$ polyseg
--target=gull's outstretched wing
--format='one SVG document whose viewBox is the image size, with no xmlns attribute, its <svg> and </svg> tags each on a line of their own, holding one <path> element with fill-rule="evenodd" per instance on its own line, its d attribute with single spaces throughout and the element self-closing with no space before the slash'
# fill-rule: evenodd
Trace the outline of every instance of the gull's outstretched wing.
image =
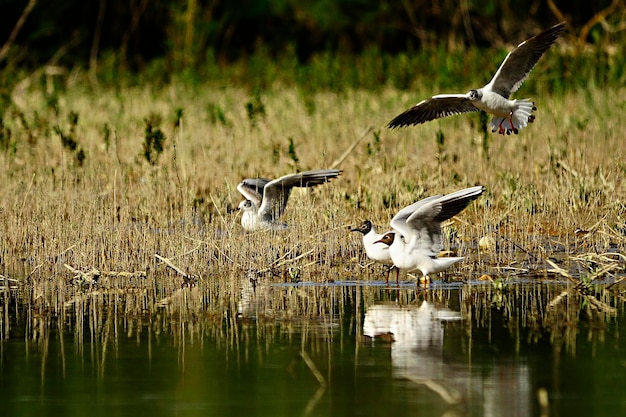
<svg viewBox="0 0 626 417">
<path fill-rule="evenodd" d="M 390 223 L 391 227 L 401 234 L 408 242 L 411 238 L 415 232 L 414 228 L 409 225 L 407 221 L 412 214 L 421 207 L 434 201 L 444 196 L 442 195 L 436 195 L 418 201 L 404 208 L 397 213 L 392 219 Z"/>
<path fill-rule="evenodd" d="M 271 181 L 266 179 L 260 178 L 255 179 L 244 179 L 241 183 L 237 185 L 237 189 L 246 199 L 251 201 L 258 207 L 260 206 L 262 201 L 264 187 Z"/>
<path fill-rule="evenodd" d="M 435 254 L 443 249 L 443 244 L 441 234 L 441 222 L 451 218 L 461 212 L 473 200 L 479 197 L 484 192 L 484 187 L 480 186 L 476 186 L 454 192 L 448 195 L 440 196 L 435 199 L 429 199 L 426 203 L 421 205 L 407 218 L 406 223 L 413 231 L 413 237 L 409 241 L 407 250 L 421 250 Z"/>
<path fill-rule="evenodd" d="M 339 176 L 342 171 L 334 169 L 322 169 L 286 175 L 277 179 L 271 181 L 264 185 L 263 190 L 263 197 L 261 205 L 259 209 L 259 214 L 265 221 L 276 221 L 284 212 L 290 194 L 293 187 L 311 187 L 325 183 Z"/>
<path fill-rule="evenodd" d="M 565 28 L 565 21 L 558 24 L 521 43 L 515 48 L 509 52 L 490 82 L 484 87 L 501 95 L 508 99 L 513 92 L 517 91 L 541 57 L 552 45 L 561 34 Z"/>
<path fill-rule="evenodd" d="M 479 111 L 468 98 L 467 94 L 441 94 L 422 101 L 394 118 L 388 125 L 389 128 L 393 128 L 419 124 L 439 118 L 463 113 Z"/>
</svg>

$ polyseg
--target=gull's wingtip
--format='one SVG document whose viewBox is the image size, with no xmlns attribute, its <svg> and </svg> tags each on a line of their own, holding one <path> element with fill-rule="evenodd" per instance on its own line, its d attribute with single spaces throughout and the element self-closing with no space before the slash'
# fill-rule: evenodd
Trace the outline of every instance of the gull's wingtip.
<svg viewBox="0 0 626 417">
<path fill-rule="evenodd" d="M 397 117 L 396 117 L 388 123 L 386 127 L 390 129 L 394 129 L 400 127 L 406 126 L 406 124 L 402 123 L 397 120 L 399 118 Z"/>
<path fill-rule="evenodd" d="M 415 112 L 417 105 L 406 110 L 394 118 L 387 124 L 387 128 L 392 129 L 410 126 L 420 124 L 426 121 L 418 117 L 420 114 Z"/>
<path fill-rule="evenodd" d="M 386 126 L 389 129 L 394 129 L 400 126 L 396 123 L 396 119 L 395 118 L 389 122 Z"/>
<path fill-rule="evenodd" d="M 567 23 L 566 21 L 562 21 L 548 28 L 543 31 L 538 35 L 536 36 L 548 36 L 555 41 L 562 33 L 566 28 L 567 27 Z"/>
<path fill-rule="evenodd" d="M 339 177 L 344 171 L 340 169 L 331 168 L 327 169 L 321 169 L 301 172 L 297 178 L 300 178 L 301 184 L 295 186 L 306 187 L 320 185 L 324 183 L 327 183 Z"/>
<path fill-rule="evenodd" d="M 447 196 L 456 196 L 460 198 L 472 200 L 476 199 L 484 193 L 485 189 L 484 185 L 476 185 L 478 186 L 469 187 L 450 194 Z"/>
<path fill-rule="evenodd" d="M 324 175 L 330 179 L 328 180 L 336 178 L 343 174 L 343 170 L 334 168 L 330 168 L 332 169 L 327 169 L 323 171 Z"/>
<path fill-rule="evenodd" d="M 557 36 L 561 36 L 559 35 L 565 30 L 567 26 L 567 22 L 566 21 L 562 21 L 553 26 L 549 29 L 548 30 L 554 31 Z"/>
<path fill-rule="evenodd" d="M 476 198 L 483 194 L 486 191 L 485 186 L 481 185 L 477 185 L 477 186 L 470 187 L 466 189 L 466 195 L 470 197 Z"/>
<path fill-rule="evenodd" d="M 412 124 L 405 121 L 396 120 L 399 118 L 395 118 L 387 124 L 387 128 L 392 130 L 398 128 L 405 127 L 410 125 Z"/>
</svg>

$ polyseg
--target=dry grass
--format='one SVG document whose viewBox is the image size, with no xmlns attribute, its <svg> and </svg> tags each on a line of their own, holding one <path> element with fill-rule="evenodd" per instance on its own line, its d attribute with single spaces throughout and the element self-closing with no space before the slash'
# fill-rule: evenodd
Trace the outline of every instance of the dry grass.
<svg viewBox="0 0 626 417">
<path fill-rule="evenodd" d="M 114 289 L 141 286 L 174 289 L 183 282 L 182 276 L 157 259 L 158 254 L 206 287 L 234 290 L 234 278 L 262 276 L 273 281 L 380 280 L 379 268 L 358 266 L 366 263 L 358 235 L 348 234 L 347 227 L 367 217 L 382 229 L 397 210 L 420 198 L 477 184 L 485 185 L 488 192 L 449 224 L 452 250 L 469 258 L 451 273 L 460 279 L 470 279 L 485 274 L 495 277 L 507 271 L 531 275 L 551 268 L 543 259 L 556 258 L 576 275 L 586 273 L 585 264 L 573 259 L 589 253 L 626 252 L 626 193 L 624 151 L 625 89 L 573 91 L 564 96 L 537 95 L 537 121 L 516 136 L 502 137 L 489 133 L 488 150 L 477 127 L 478 115 L 457 116 L 416 127 L 389 131 L 384 123 L 428 92 L 409 94 L 386 88 L 378 92 L 353 91 L 343 93 L 321 92 L 309 97 L 294 88 L 275 87 L 260 96 L 265 112 L 252 123 L 244 106 L 255 97 L 243 88 L 209 84 L 193 89 L 176 84 L 155 91 L 149 87 L 89 94 L 76 85 L 59 95 L 56 107 L 39 91 L 20 92 L 14 99 L 20 109 L 3 115 L 15 146 L 0 154 L 5 173 L 0 180 L 2 235 L 2 274 L 43 288 L 85 285 L 69 267 L 90 272 L 94 267 Z M 291 228 L 283 233 L 243 233 L 235 209 L 241 198 L 235 187 L 243 177 L 274 177 L 299 170 L 329 167 L 370 125 L 373 129 L 341 164 L 342 177 L 312 192 L 294 193 L 284 218 Z M 153 167 L 142 157 L 146 118 L 153 114 L 161 115 L 166 149 Z M 68 132 L 70 111 L 79 115 L 75 139 L 87 154 L 82 167 L 77 165 L 74 152 L 63 147 L 54 126 Z M 479 253 L 479 238 L 492 234 L 498 250 Z M 618 266 L 606 274 L 624 274 L 624 257 L 617 257 Z M 174 125 L 177 108 L 183 111 L 180 125 Z M 435 141 L 439 130 L 445 135 L 443 147 Z M 108 149 L 104 139 L 107 127 L 110 131 Z M 288 152 L 291 138 L 296 152 Z"/>
</svg>

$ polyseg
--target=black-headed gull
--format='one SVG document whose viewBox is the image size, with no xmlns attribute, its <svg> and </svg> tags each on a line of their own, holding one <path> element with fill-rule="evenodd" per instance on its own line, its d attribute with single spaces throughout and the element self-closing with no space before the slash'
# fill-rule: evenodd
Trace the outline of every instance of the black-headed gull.
<svg viewBox="0 0 626 417">
<path fill-rule="evenodd" d="M 311 187 L 325 183 L 339 176 L 342 171 L 334 169 L 321 169 L 286 175 L 275 180 L 271 180 L 259 178 L 255 179 L 244 179 L 236 188 L 246 199 L 240 203 L 238 207 L 242 212 L 241 224 L 246 231 L 253 231 L 267 229 L 277 230 L 284 229 L 288 226 L 279 220 L 285 209 L 290 194 L 293 187 Z"/>
<path fill-rule="evenodd" d="M 398 281 L 398 276 L 399 272 L 397 268 L 394 267 L 393 262 L 389 253 L 389 245 L 378 241 L 385 235 L 377 233 L 373 225 L 370 220 L 365 220 L 358 226 L 348 229 L 353 232 L 360 232 L 363 236 L 362 238 L 365 251 L 368 258 L 378 263 L 380 263 L 389 267 L 386 271 L 386 281 L 388 285 L 389 274 L 392 269 L 396 269 L 396 281 Z"/>
<path fill-rule="evenodd" d="M 443 248 L 441 222 L 451 218 L 461 212 L 473 200 L 479 197 L 484 192 L 484 187 L 476 186 L 457 191 L 450 194 L 432 196 L 417 202 L 399 211 L 391 221 L 391 225 L 395 232 L 388 232 L 378 241 L 389 245 L 389 253 L 395 266 L 400 269 L 409 272 L 420 270 L 423 277 L 446 270 L 455 263 L 461 261 L 464 257 L 436 257 Z"/>
<path fill-rule="evenodd" d="M 467 94 L 441 94 L 422 101 L 396 117 L 388 124 L 389 128 L 400 127 L 424 123 L 435 119 L 467 112 L 484 111 L 493 115 L 490 124 L 492 131 L 502 134 L 518 133 L 518 131 L 534 121 L 535 117 L 532 113 L 536 108 L 533 102 L 528 99 L 516 99 L 510 100 L 509 96 L 520 87 L 543 54 L 547 51 L 565 29 L 565 21 L 545 30 L 539 34 L 521 43 L 517 47 L 510 51 L 489 83 L 482 88 L 470 90 Z"/>
</svg>

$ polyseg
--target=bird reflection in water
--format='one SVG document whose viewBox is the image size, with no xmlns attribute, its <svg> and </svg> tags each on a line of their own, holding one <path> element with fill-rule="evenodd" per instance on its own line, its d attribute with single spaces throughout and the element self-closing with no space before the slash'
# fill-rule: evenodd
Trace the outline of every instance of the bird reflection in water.
<svg viewBox="0 0 626 417">
<path fill-rule="evenodd" d="M 379 338 L 391 340 L 391 359 L 394 375 L 425 386 L 450 404 L 465 404 L 480 408 L 483 416 L 532 416 L 533 399 L 528 365 L 523 360 L 513 363 L 509 361 L 502 361 L 493 356 L 484 361 L 468 355 L 449 352 L 444 354 L 444 340 L 447 327 L 446 323 L 462 321 L 461 313 L 424 300 L 420 305 L 376 304 L 368 307 L 364 318 L 363 335 L 375 340 Z"/>
</svg>

